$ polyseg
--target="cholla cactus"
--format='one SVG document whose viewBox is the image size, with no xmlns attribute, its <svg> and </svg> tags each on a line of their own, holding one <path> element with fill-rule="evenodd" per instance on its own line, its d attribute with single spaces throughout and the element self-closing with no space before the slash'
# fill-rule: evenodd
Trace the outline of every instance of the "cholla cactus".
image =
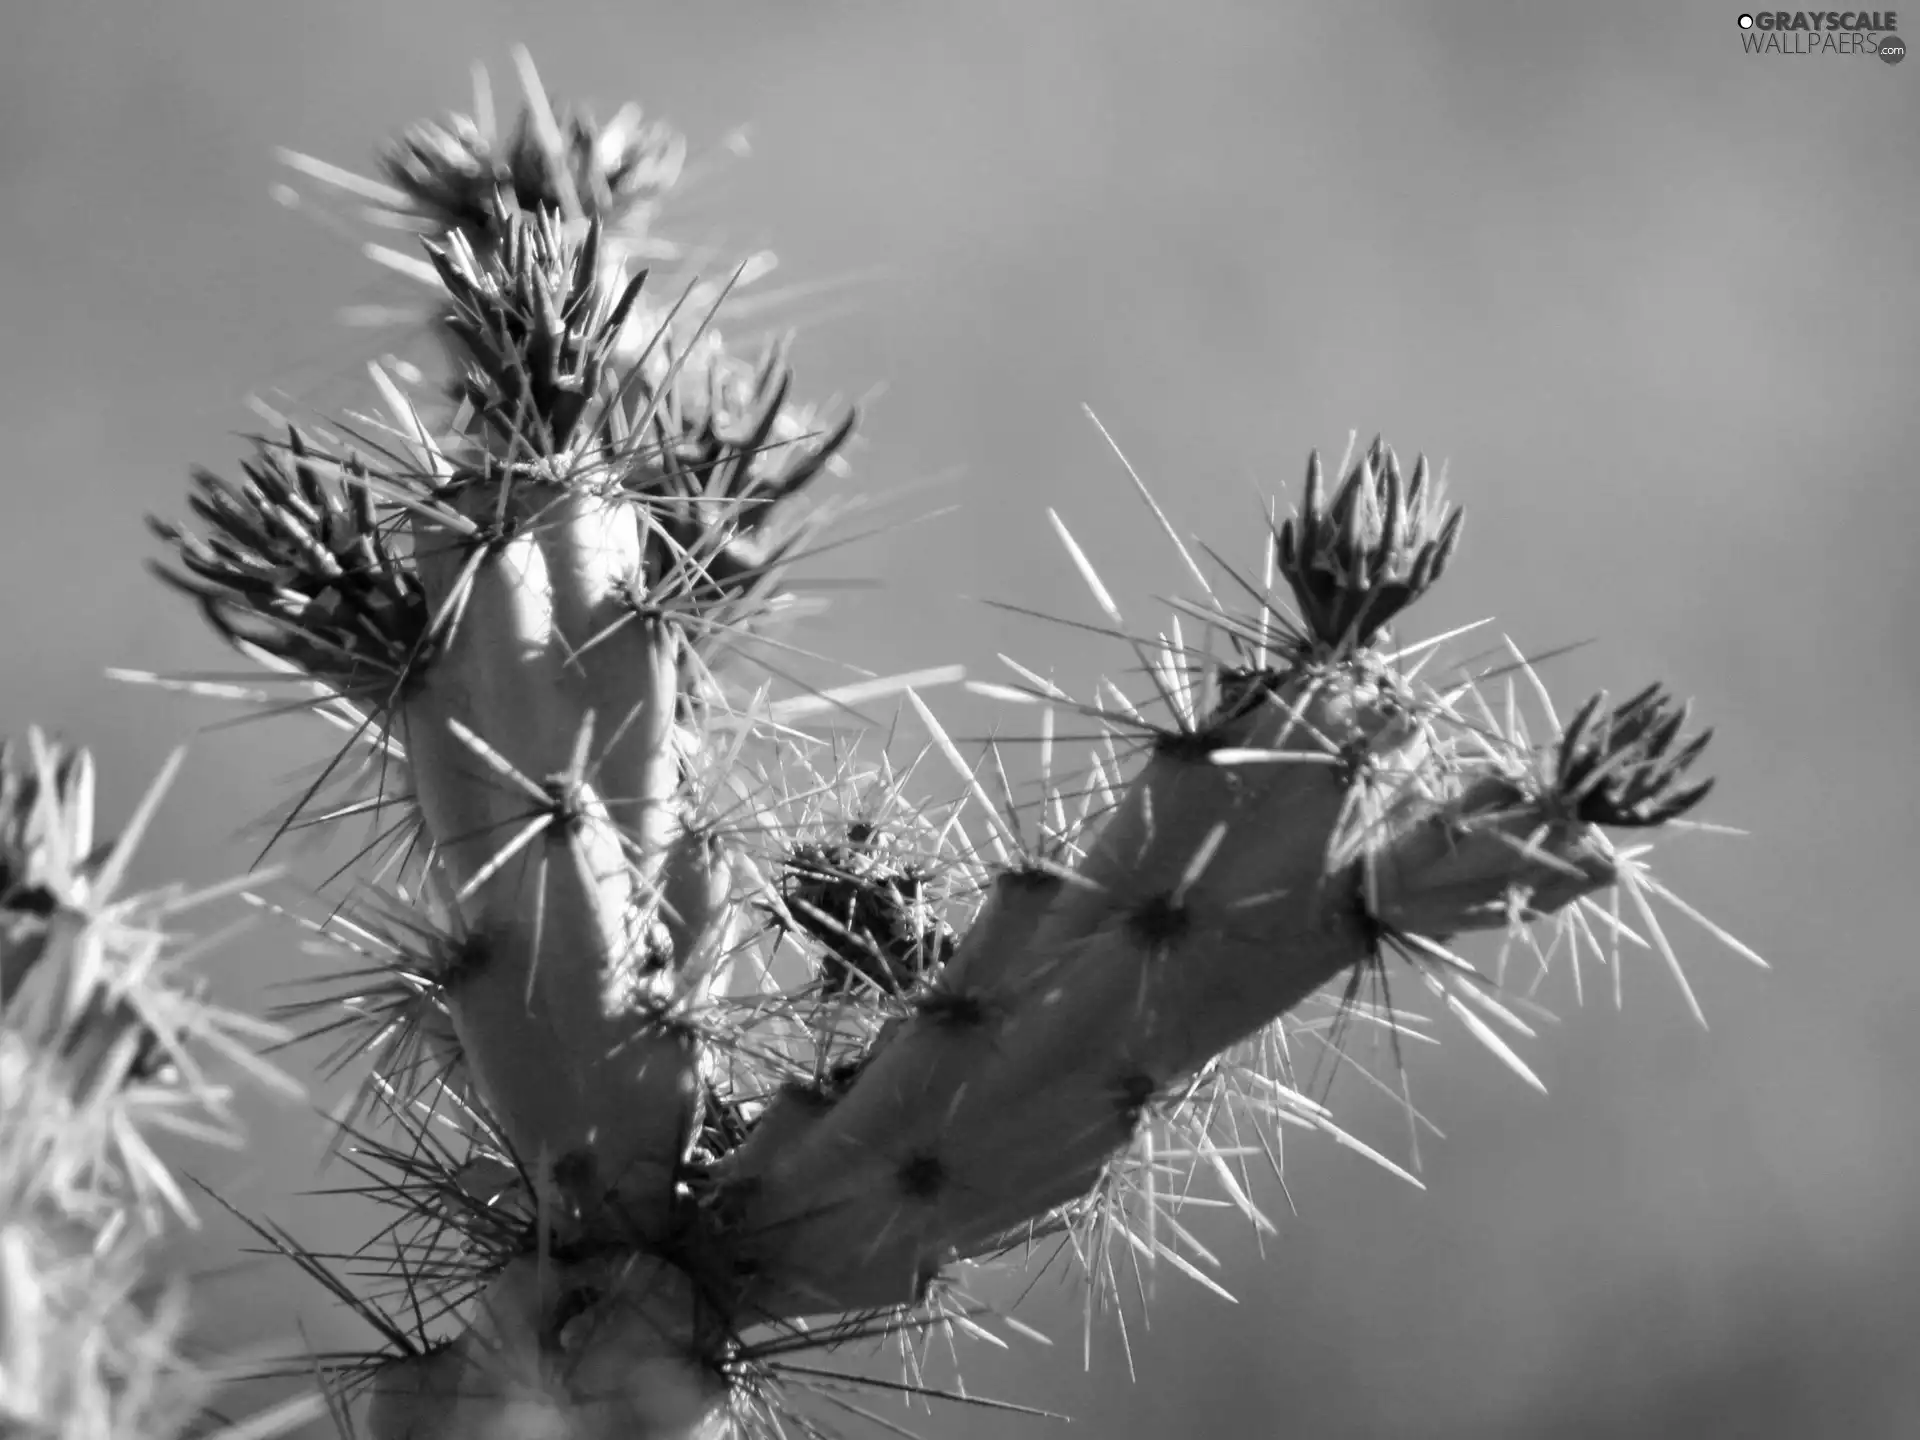
<svg viewBox="0 0 1920 1440">
<path fill-rule="evenodd" d="M 209 1003 L 187 968 L 200 947 L 179 944 L 167 929 L 176 916 L 220 894 L 173 889 L 121 896 L 128 861 L 167 784 L 158 779 L 117 844 L 93 841 L 93 769 L 89 756 L 32 733 L 24 748 L 0 744 L 0 1431 L 27 1440 L 135 1440 L 173 1434 L 202 1409 L 210 1377 L 183 1352 L 184 1295 L 179 1277 L 155 1259 L 159 1241 L 194 1216 L 179 1183 L 151 1146 L 170 1137 L 233 1144 L 232 1091 L 206 1068 L 221 1061 L 283 1090 L 292 1083 L 254 1058 L 255 1048 L 280 1036 L 277 1028 Z"/>
<path fill-rule="evenodd" d="M 853 423 L 794 405 L 783 354 L 747 365 L 726 349 L 708 309 L 663 301 L 637 266 L 682 152 L 664 133 L 555 117 L 523 61 L 529 109 L 505 141 L 487 113 L 414 132 L 384 155 L 384 181 L 299 162 L 419 234 L 418 276 L 443 355 L 430 367 L 373 367 L 383 413 L 263 436 L 236 483 L 199 475 L 194 527 L 155 522 L 175 558 L 167 573 L 227 638 L 350 738 L 278 828 L 369 817 L 380 835 L 358 891 L 311 925 L 348 977 L 305 1013 L 370 1070 L 345 1153 L 395 1209 L 392 1290 L 373 1294 L 326 1275 L 382 1333 L 384 1348 L 329 1373 L 374 1440 L 820 1433 L 788 1400 L 814 1369 L 795 1355 L 857 1337 L 991 1323 L 964 1291 L 974 1267 L 1053 1235 L 1102 1283 L 1117 1247 L 1200 1274 L 1177 1214 L 1190 1168 L 1259 1220 L 1243 1156 L 1294 1127 L 1341 1133 L 1296 1076 L 1291 1041 L 1356 1015 L 1402 1023 L 1360 1003 L 1362 978 L 1403 966 L 1475 1037 L 1531 1082 L 1507 1035 L 1530 1033 L 1504 975 L 1511 950 L 1615 963 L 1622 942 L 1671 951 L 1650 902 L 1680 904 L 1610 832 L 1673 825 L 1706 795 L 1684 709 L 1655 687 L 1614 708 L 1596 696 L 1562 729 L 1541 690 L 1535 740 L 1514 685 L 1525 659 L 1437 676 L 1439 644 L 1396 639 L 1399 621 L 1454 561 L 1463 529 L 1434 472 L 1375 441 L 1329 485 L 1315 456 L 1295 514 L 1270 528 L 1259 574 L 1203 566 L 1139 485 L 1192 590 L 1161 635 L 1134 634 L 1063 522 L 1052 520 L 1115 640 L 1138 660 L 1153 694 L 1077 700 L 1028 669 L 984 690 L 1032 714 L 1043 742 L 1039 799 L 1018 806 L 996 750 L 986 771 L 965 756 L 920 694 L 949 670 L 822 690 L 795 682 L 796 563 L 839 536 L 813 491 L 839 462 Z M 909 765 L 825 727 L 893 695 L 927 742 Z M 1098 728 L 1084 773 L 1059 758 L 1060 711 Z M 1497 972 L 1476 969 L 1454 938 L 1482 930 L 1507 937 Z M 951 799 L 926 798 L 925 764 L 952 770 Z"/>
</svg>

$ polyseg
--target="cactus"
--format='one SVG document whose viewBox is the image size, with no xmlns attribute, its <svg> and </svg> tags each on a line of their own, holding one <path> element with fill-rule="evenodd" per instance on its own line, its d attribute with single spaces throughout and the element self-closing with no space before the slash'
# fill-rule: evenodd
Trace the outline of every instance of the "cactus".
<svg viewBox="0 0 1920 1440">
<path fill-rule="evenodd" d="M 180 941 L 171 928 L 177 916 L 217 899 L 232 886 L 122 894 L 129 862 L 180 758 L 177 752 L 116 842 L 94 844 L 94 771 L 90 756 L 34 731 L 24 747 L 0 744 L 0 1430 L 27 1440 L 168 1436 L 202 1415 L 216 1375 L 186 1351 L 184 1281 L 156 1261 L 161 1243 L 194 1217 L 187 1195 L 154 1146 L 179 1137 L 213 1144 L 237 1144 L 232 1087 L 216 1073 L 222 1067 L 282 1093 L 299 1089 L 255 1053 L 280 1035 L 278 1027 L 212 1003 L 191 971 L 201 946 Z M 298 1402 L 263 1425 L 262 1435 L 302 1417 Z"/>
<path fill-rule="evenodd" d="M 855 418 L 797 404 L 784 347 L 743 362 L 714 325 L 737 285 L 661 284 L 685 253 L 654 232 L 685 150 L 665 128 L 553 110 L 523 53 L 524 114 L 503 132 L 483 85 L 471 116 L 416 129 L 384 152 L 376 179 L 292 155 L 301 176 L 418 240 L 418 254 L 368 248 L 419 286 L 429 346 L 370 368 L 380 414 L 277 424 L 230 480 L 198 471 L 189 522 L 153 521 L 170 557 L 157 570 L 273 682 L 258 703 L 325 719 L 347 739 L 276 823 L 276 836 L 363 819 L 376 831 L 356 888 L 306 925 L 341 977 L 282 1018 L 360 1067 L 365 1084 L 343 1127 L 343 1156 L 394 1209 L 391 1292 L 367 1292 L 269 1225 L 260 1230 L 368 1318 L 381 1347 L 319 1366 L 335 1414 L 372 1440 L 824 1433 L 794 1399 L 820 1372 L 804 1356 L 858 1338 L 1014 1326 L 967 1295 L 975 1270 L 1053 1236 L 1079 1256 L 1094 1295 L 1121 1252 L 1205 1278 L 1178 1210 L 1203 1176 L 1262 1227 L 1246 1156 L 1303 1127 L 1353 1144 L 1298 1075 L 1291 1042 L 1363 1019 L 1397 1034 L 1400 1012 L 1361 1000 L 1367 980 L 1409 973 L 1481 1044 L 1536 1086 L 1511 1037 L 1532 1035 L 1505 968 L 1512 953 L 1614 965 L 1624 943 L 1672 956 L 1655 900 L 1758 959 L 1677 897 L 1612 833 L 1679 826 L 1712 786 L 1692 774 L 1708 738 L 1661 688 L 1586 701 L 1564 725 L 1519 649 L 1441 674 L 1439 640 L 1401 640 L 1402 615 L 1446 574 L 1464 531 L 1437 472 L 1376 440 L 1329 479 L 1316 453 L 1291 516 L 1269 515 L 1256 574 L 1188 545 L 1129 469 L 1190 590 L 1160 634 L 1134 631 L 1063 521 L 1048 515 L 1100 614 L 1087 630 L 1138 661 L 1151 693 L 1076 699 L 1029 668 L 972 688 L 1032 718 L 1041 754 L 1038 798 L 1018 804 L 1000 750 L 972 762 L 921 693 L 960 676 L 950 667 L 826 688 L 803 679 L 801 562 L 844 539 L 822 482 L 842 472 Z M 37 890 L 85 844 L 0 853 L 9 1028 L 33 980 L 67 968 Z M 78 782 L 39 743 L 15 808 L 48 835 Z M 120 1086 L 142 1083 L 138 1025 L 89 1019 L 114 1034 Z M 891 699 L 898 708 L 881 753 L 841 730 Z M 1095 732 L 1084 772 L 1060 762 L 1062 713 Z M 1497 969 L 1476 967 L 1455 942 L 1478 931 L 1503 937 Z M 81 1283 L 108 1291 L 132 1263 L 109 1244 Z M 946 798 L 927 799 L 924 766 L 952 771 Z M 46 1203 L 9 1191 L 0 1224 Z M 907 728 L 925 739 L 910 765 L 895 754 Z M 137 1163 L 91 1159 L 132 1186 Z"/>
</svg>

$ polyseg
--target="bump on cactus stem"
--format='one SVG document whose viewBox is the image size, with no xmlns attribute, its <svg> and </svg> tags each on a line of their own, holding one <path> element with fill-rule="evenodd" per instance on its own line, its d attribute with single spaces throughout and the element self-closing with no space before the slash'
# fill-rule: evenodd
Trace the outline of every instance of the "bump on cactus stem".
<svg viewBox="0 0 1920 1440">
<path fill-rule="evenodd" d="M 842 997 L 863 983 L 891 995 L 915 990 L 923 978 L 946 964 L 956 947 L 953 933 L 934 911 L 930 890 L 937 878 L 915 860 L 890 854 L 885 832 L 873 821 L 857 820 L 846 826 L 844 840 L 797 843 L 783 866 L 781 898 L 802 929 L 823 947 L 821 989 L 824 998 Z"/>
</svg>

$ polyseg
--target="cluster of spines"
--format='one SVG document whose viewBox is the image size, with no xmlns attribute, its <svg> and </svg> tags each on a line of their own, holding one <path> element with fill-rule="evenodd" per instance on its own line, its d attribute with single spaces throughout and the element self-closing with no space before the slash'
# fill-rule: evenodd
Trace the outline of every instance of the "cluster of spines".
<svg viewBox="0 0 1920 1440">
<path fill-rule="evenodd" d="M 508 464 L 565 462 L 584 441 L 604 439 L 604 428 L 590 423 L 609 406 L 608 377 L 620 337 L 641 296 L 646 272 L 637 273 L 617 290 L 604 282 L 600 222 L 588 222 L 583 233 L 562 224 L 553 211 L 514 217 L 495 249 L 478 253 L 465 232 L 455 230 L 442 242 L 423 245 L 447 295 L 447 308 L 441 322 L 457 367 L 451 395 L 476 428 L 474 442 L 484 456 Z"/>
<path fill-rule="evenodd" d="M 1570 720 L 1558 753 L 1557 792 L 1569 801 L 1582 822 L 1619 828 L 1654 828 L 1682 816 L 1702 802 L 1713 787 L 1711 778 L 1683 785 L 1686 772 L 1703 751 L 1713 732 L 1708 729 L 1681 742 L 1690 706 L 1676 704 L 1655 684 L 1608 711 L 1605 691 L 1592 696 Z"/>
<path fill-rule="evenodd" d="M 458 231 L 481 236 L 500 233 L 513 215 L 551 213 L 570 219 L 596 216 L 640 239 L 655 207 L 680 177 L 685 157 L 685 139 L 668 125 L 644 122 L 638 106 L 626 105 L 603 127 L 584 108 L 557 115 L 548 107 L 523 54 L 521 69 L 531 100 L 508 136 L 497 135 L 483 73 L 477 77 L 477 114 L 417 125 L 382 150 L 378 169 L 398 193 L 394 214 L 411 219 L 430 235 Z"/>
<path fill-rule="evenodd" d="M 795 846 L 782 874 L 784 904 L 823 949 L 822 995 L 843 996 L 863 984 L 893 995 L 909 991 L 951 958 L 955 943 L 952 931 L 934 911 L 930 890 L 932 877 L 912 860 L 897 861 L 876 851 L 874 828 L 856 821 L 841 841 L 803 842 Z"/>
<path fill-rule="evenodd" d="M 1350 654 L 1364 649 L 1381 629 L 1424 594 L 1443 574 L 1462 534 L 1463 510 L 1445 508 L 1442 485 L 1430 475 L 1425 455 L 1418 457 L 1410 475 L 1404 478 L 1394 452 L 1378 436 L 1327 501 L 1318 451 L 1310 456 L 1301 507 L 1274 534 L 1279 567 L 1296 597 L 1307 634 L 1325 650 Z"/>
<path fill-rule="evenodd" d="M 203 469 L 195 471 L 190 507 L 204 527 L 203 535 L 157 517 L 149 525 L 178 555 L 181 572 L 155 565 L 158 576 L 194 598 L 215 630 L 231 643 L 248 645 L 326 682 L 341 694 L 356 697 L 392 689 L 418 660 L 429 619 L 423 593 L 381 515 L 364 464 L 320 452 L 298 429 L 290 429 L 284 442 L 259 441 L 236 486 Z"/>
</svg>

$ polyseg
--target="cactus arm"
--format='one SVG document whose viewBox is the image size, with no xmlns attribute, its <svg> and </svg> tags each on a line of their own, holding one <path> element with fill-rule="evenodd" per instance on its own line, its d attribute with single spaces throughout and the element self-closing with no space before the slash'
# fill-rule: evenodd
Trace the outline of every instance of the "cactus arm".
<svg viewBox="0 0 1920 1440">
<path fill-rule="evenodd" d="M 420 571 L 429 602 L 461 616 L 399 708 L 413 790 L 454 900 L 478 946 L 462 973 L 447 980 L 448 1003 L 467 1063 L 516 1152 L 527 1158 L 591 1157 L 598 1182 L 616 1191 L 642 1229 L 658 1233 L 692 1114 L 691 1047 L 685 1034 L 663 1020 L 676 964 L 660 911 L 661 878 L 673 832 L 676 779 L 672 722 L 678 670 L 678 634 L 666 624 L 638 623 L 615 632 L 613 643 L 577 654 L 606 619 L 640 555 L 630 507 L 612 511 L 562 494 L 557 515 L 468 565 L 457 546 L 426 537 Z M 481 493 L 472 508 L 500 502 Z"/>
</svg>

